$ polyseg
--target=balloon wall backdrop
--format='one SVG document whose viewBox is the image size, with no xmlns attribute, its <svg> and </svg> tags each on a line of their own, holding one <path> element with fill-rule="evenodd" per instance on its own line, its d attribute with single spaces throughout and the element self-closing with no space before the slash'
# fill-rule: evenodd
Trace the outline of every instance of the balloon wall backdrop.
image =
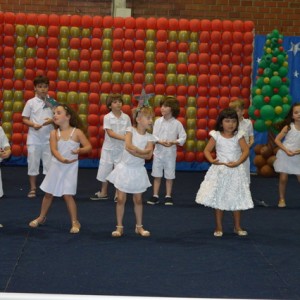
<svg viewBox="0 0 300 300">
<path fill-rule="evenodd" d="M 26 139 L 27 129 L 22 123 L 21 113 L 25 102 L 34 96 L 32 80 L 36 76 L 42 74 L 50 79 L 49 95 L 60 101 L 72 105 L 79 113 L 82 120 L 87 124 L 93 149 L 90 158 L 98 158 L 104 138 L 103 117 L 108 111 L 105 105 L 106 96 L 110 93 L 121 93 L 124 100 L 124 111 L 129 114 L 136 103 L 133 96 L 145 89 L 146 93 L 155 93 L 153 104 L 156 115 L 160 114 L 159 103 L 164 95 L 175 95 L 180 103 L 180 120 L 186 128 L 188 138 L 185 146 L 178 149 L 178 161 L 204 161 L 203 150 L 206 144 L 209 130 L 214 128 L 219 111 L 228 106 L 229 101 L 238 97 L 245 98 L 246 107 L 249 107 L 251 79 L 254 26 L 253 21 L 189 20 L 183 19 L 149 18 L 85 16 L 73 15 L 6 13 L 0 12 L 0 53 L 2 58 L 0 68 L 1 117 L 3 129 L 12 142 L 12 152 L 14 156 L 26 155 Z"/>
</svg>

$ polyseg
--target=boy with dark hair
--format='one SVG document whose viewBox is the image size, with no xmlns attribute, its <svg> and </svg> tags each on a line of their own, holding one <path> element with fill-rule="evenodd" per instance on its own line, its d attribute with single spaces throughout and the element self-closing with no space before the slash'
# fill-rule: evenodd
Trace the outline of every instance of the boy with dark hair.
<svg viewBox="0 0 300 300">
<path fill-rule="evenodd" d="M 160 104 L 162 117 L 158 118 L 154 123 L 153 134 L 157 140 L 153 154 L 152 176 L 154 177 L 153 188 L 153 195 L 151 199 L 146 202 L 153 205 L 159 203 L 159 191 L 163 173 L 166 180 L 166 188 L 165 205 L 173 205 L 172 192 L 173 182 L 175 178 L 176 159 L 177 151 L 177 145 L 182 146 L 186 140 L 186 133 L 182 124 L 176 118 L 178 117 L 180 110 L 178 100 L 173 96 L 168 96 L 162 100 Z"/>
<path fill-rule="evenodd" d="M 34 83 L 35 97 L 27 101 L 22 113 L 23 123 L 29 127 L 27 138 L 27 149 L 28 153 L 27 157 L 28 163 L 28 171 L 30 186 L 29 192 L 27 196 L 30 198 L 36 197 L 36 185 L 37 177 L 39 173 L 40 164 L 41 160 L 43 164 L 43 175 L 47 173 L 50 163 L 52 155 L 50 149 L 50 133 L 53 128 L 53 112 L 51 106 L 48 105 L 48 97 L 49 79 L 44 76 L 37 76 L 32 83 Z"/>
<path fill-rule="evenodd" d="M 110 94 L 106 100 L 106 104 L 110 112 L 104 116 L 103 125 L 105 132 L 105 136 L 104 141 L 101 152 L 101 156 L 99 164 L 97 176 L 96 179 L 102 182 L 101 190 L 97 192 L 89 198 L 92 200 L 108 200 L 108 183 L 106 180 L 106 178 L 120 160 L 124 147 L 126 128 L 131 127 L 131 121 L 128 115 L 122 112 L 123 100 L 121 94 Z M 115 199 L 115 201 L 117 197 L 117 193 Z"/>
</svg>

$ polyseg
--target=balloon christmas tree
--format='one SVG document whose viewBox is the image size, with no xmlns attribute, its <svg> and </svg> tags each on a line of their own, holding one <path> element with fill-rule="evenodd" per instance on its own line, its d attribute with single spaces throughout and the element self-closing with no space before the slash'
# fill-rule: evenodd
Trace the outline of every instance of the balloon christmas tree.
<svg viewBox="0 0 300 300">
<path fill-rule="evenodd" d="M 282 45 L 283 41 L 283 37 L 277 30 L 273 30 L 272 34 L 268 34 L 264 48 L 264 54 L 258 65 L 258 75 L 252 91 L 252 98 L 253 96 L 252 104 L 249 109 L 249 115 L 254 121 L 254 129 L 260 132 L 263 132 L 271 129 L 273 124 L 283 120 L 289 111 L 291 103 L 291 97 L 289 93 L 289 79 L 286 77 L 288 73 L 288 68 L 287 55 Z"/>
<path fill-rule="evenodd" d="M 283 47 L 283 36 L 275 29 L 269 34 L 267 36 L 264 48 L 264 53 L 258 64 L 258 74 L 252 92 L 252 104 L 249 108 L 249 115 L 254 121 L 254 129 L 259 132 L 269 131 L 268 140 L 269 138 L 268 145 L 257 145 L 255 149 L 256 156 L 254 162 L 258 169 L 258 173 L 264 176 L 274 176 L 273 163 L 275 159 L 276 147 L 274 150 L 274 137 L 273 133 L 275 124 L 283 120 L 289 112 L 291 105 L 291 97 L 289 93 L 289 79 L 287 78 L 288 68 L 287 55 Z"/>
</svg>

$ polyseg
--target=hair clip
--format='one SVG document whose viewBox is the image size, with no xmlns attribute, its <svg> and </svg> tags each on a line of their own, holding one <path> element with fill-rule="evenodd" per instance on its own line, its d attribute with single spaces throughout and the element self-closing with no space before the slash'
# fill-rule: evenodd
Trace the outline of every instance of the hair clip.
<svg viewBox="0 0 300 300">
<path fill-rule="evenodd" d="M 138 101 L 138 108 L 140 108 L 150 106 L 149 102 L 149 98 L 150 99 L 156 94 L 152 93 L 146 94 L 145 90 L 143 89 L 140 95 L 139 96 L 135 96 L 135 97 Z"/>
<path fill-rule="evenodd" d="M 48 107 L 52 109 L 59 105 L 59 103 L 54 99 L 48 96 L 47 96 L 45 100 L 44 99 L 45 106 L 44 104 L 44 108 L 48 108 Z"/>
</svg>

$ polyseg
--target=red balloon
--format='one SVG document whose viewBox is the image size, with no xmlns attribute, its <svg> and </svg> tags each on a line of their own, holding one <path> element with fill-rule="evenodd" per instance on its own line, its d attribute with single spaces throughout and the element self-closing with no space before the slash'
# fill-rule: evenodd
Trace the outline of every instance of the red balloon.
<svg viewBox="0 0 300 300">
<path fill-rule="evenodd" d="M 56 25 L 60 24 L 60 19 L 59 15 L 55 14 L 50 14 L 48 19 L 49 25 Z"/>
<path fill-rule="evenodd" d="M 208 92 L 208 88 L 205 86 L 199 86 L 198 88 L 198 92 L 199 96 L 207 96 Z"/>
<path fill-rule="evenodd" d="M 139 29 L 145 29 L 147 25 L 147 20 L 143 17 L 140 17 L 136 18 L 136 28 Z"/>
<path fill-rule="evenodd" d="M 177 151 L 176 160 L 176 162 L 180 162 L 184 160 L 184 152 L 182 151 Z"/>
<path fill-rule="evenodd" d="M 195 153 L 193 152 L 186 152 L 185 155 L 185 161 L 190 162 L 195 161 Z"/>
<path fill-rule="evenodd" d="M 198 108 L 197 111 L 197 118 L 200 119 L 205 119 L 207 116 L 208 111 L 206 107 L 205 109 L 204 107 L 202 108 Z"/>
<path fill-rule="evenodd" d="M 208 100 L 208 104 L 209 108 L 217 108 L 219 103 L 218 102 L 218 98 L 214 97 L 210 97 Z"/>
<path fill-rule="evenodd" d="M 155 94 L 162 95 L 165 93 L 165 85 L 163 84 L 156 84 L 155 87 Z"/>
<path fill-rule="evenodd" d="M 220 55 L 216 54 L 212 54 L 210 60 L 212 64 L 219 64 L 220 60 Z"/>
<path fill-rule="evenodd" d="M 131 17 L 126 17 L 125 20 L 125 25 L 124 23 L 125 28 L 134 29 L 135 29 L 136 25 L 136 23 L 135 18 Z"/>
<path fill-rule="evenodd" d="M 156 44 L 156 50 L 160 52 L 164 52 L 167 51 L 167 46 L 168 46 L 166 41 L 158 41 Z"/>
<path fill-rule="evenodd" d="M 101 38 L 102 36 L 102 29 L 100 28 L 93 28 L 92 33 L 92 38 Z"/>
<path fill-rule="evenodd" d="M 59 18 L 59 24 L 62 26 L 69 26 L 70 24 L 70 15 L 60 15 Z"/>
<path fill-rule="evenodd" d="M 219 104 L 220 108 L 224 109 L 224 108 L 228 107 L 229 103 L 229 98 L 227 97 L 222 97 L 224 96 L 220 97 L 219 102 Z"/>
<path fill-rule="evenodd" d="M 212 64 L 209 69 L 210 70 L 210 74 L 214 75 L 218 75 L 220 71 L 220 66 L 217 64 Z"/>
<path fill-rule="evenodd" d="M 98 82 L 94 81 L 96 82 L 91 82 L 90 85 L 90 92 L 93 93 L 99 93 L 100 91 L 100 87 L 99 80 L 96 81 Z M 93 72 L 93 74 L 98 75 L 99 75 L 99 79 L 101 77 L 99 73 L 95 72 Z M 90 77 L 92 77 L 91 74 Z"/>
<path fill-rule="evenodd" d="M 200 34 L 199 40 L 200 38 L 200 43 L 209 43 L 210 41 L 211 40 L 209 31 L 202 31 Z"/>
<path fill-rule="evenodd" d="M 197 107 L 200 108 L 206 108 L 208 104 L 208 100 L 206 96 L 199 96 L 197 99 Z"/>
<path fill-rule="evenodd" d="M 222 35 L 221 37 L 221 32 L 219 31 L 212 31 L 211 36 L 211 41 L 214 43 L 219 43 L 221 39 Z"/>
<path fill-rule="evenodd" d="M 165 91 L 166 95 L 170 95 L 174 96 L 176 93 L 176 86 L 172 85 L 168 86 L 167 86 Z"/>
<path fill-rule="evenodd" d="M 220 89 L 220 95 L 223 96 L 229 96 L 230 92 L 230 88 L 227 86 L 222 86 Z M 229 77 L 228 76 L 228 85 L 230 81 Z"/>
<path fill-rule="evenodd" d="M 218 31 L 222 31 L 222 21 L 218 19 L 213 20 L 211 22 L 211 26 L 212 30 Z"/>
<path fill-rule="evenodd" d="M 18 144 L 13 144 L 11 147 L 12 156 L 21 156 L 23 152 L 22 146 Z"/>
<path fill-rule="evenodd" d="M 233 29 L 234 31 L 243 32 L 244 30 L 244 23 L 240 20 L 237 20 L 233 21 Z"/>
<path fill-rule="evenodd" d="M 178 85 L 180 86 L 177 86 L 177 95 L 184 96 L 187 94 L 187 86 L 182 85 Z"/>
<path fill-rule="evenodd" d="M 212 97 L 217 97 L 219 94 L 219 88 L 215 86 L 211 86 L 209 89 L 209 95 Z"/>
<path fill-rule="evenodd" d="M 145 91 L 147 94 L 154 93 L 155 92 L 155 88 L 153 84 L 147 84 L 145 87 Z"/>
<path fill-rule="evenodd" d="M 210 31 L 211 29 L 211 21 L 209 20 L 204 19 L 202 20 L 201 21 L 201 30 L 204 31 Z"/>
<path fill-rule="evenodd" d="M 69 91 L 77 91 L 78 89 L 78 83 L 76 82 L 69 82 Z"/>
<path fill-rule="evenodd" d="M 89 96 L 89 101 L 90 105 L 92 104 L 96 104 L 98 107 L 100 99 L 99 93 L 90 93 Z"/>
<path fill-rule="evenodd" d="M 200 31 L 200 28 L 201 24 L 200 20 L 196 19 L 192 19 L 191 21 L 190 19 L 190 29 L 192 32 L 196 32 Z"/>
<path fill-rule="evenodd" d="M 197 48 L 199 48 L 199 52 L 202 53 L 208 53 L 210 52 L 210 48 L 209 43 L 200 43 L 199 47 Z"/>
<path fill-rule="evenodd" d="M 180 19 L 179 22 L 179 30 L 189 30 L 190 28 L 189 20 L 185 19 Z"/>
<path fill-rule="evenodd" d="M 176 19 L 171 18 L 170 20 L 169 18 L 169 30 L 174 30 L 172 31 L 178 30 L 179 26 L 179 21 Z"/>
<path fill-rule="evenodd" d="M 16 17 L 14 13 L 10 12 L 5 12 L 4 15 L 4 19 L 5 23 L 12 24 L 16 23 L 15 22 Z"/>
<path fill-rule="evenodd" d="M 83 28 L 88 28 L 93 26 L 93 19 L 92 17 L 88 15 L 84 15 L 83 17 L 82 15 L 81 24 Z"/>
<path fill-rule="evenodd" d="M 165 63 L 162 63 L 160 62 L 156 64 L 155 67 L 156 73 L 165 73 L 167 69 L 167 67 Z"/>
<path fill-rule="evenodd" d="M 237 32 L 233 32 L 233 42 L 236 43 L 242 43 L 243 39 L 243 37 L 244 37 L 242 32 L 241 32 L 235 31 Z"/>
<path fill-rule="evenodd" d="M 153 17 L 151 17 L 147 19 L 147 28 L 150 29 L 157 29 L 157 19 Z"/>
<path fill-rule="evenodd" d="M 206 140 L 208 136 L 207 131 L 206 129 L 198 129 L 196 132 L 196 136 L 198 140 Z"/>
<path fill-rule="evenodd" d="M 245 31 L 253 31 L 253 30 L 255 26 L 254 27 L 254 22 L 252 21 L 245 21 L 244 23 L 244 27 Z"/>
<path fill-rule="evenodd" d="M 199 129 L 206 129 L 207 127 L 207 123 L 208 123 L 206 118 L 202 118 L 204 119 L 197 119 L 197 123 L 196 121 L 197 127 Z"/>
<path fill-rule="evenodd" d="M 222 34 L 222 42 L 225 44 L 230 44 L 232 40 L 232 32 L 228 31 L 224 31 Z"/>
<path fill-rule="evenodd" d="M 133 89 L 132 84 L 128 83 L 124 83 L 126 84 L 123 84 L 123 89 L 122 87 L 123 94 L 131 94 Z"/>
<path fill-rule="evenodd" d="M 27 20 L 27 17 L 25 13 L 17 13 L 15 17 L 15 23 L 18 24 L 22 24 L 22 25 L 26 24 Z M 41 25 L 43 25 L 42 23 Z"/>
<path fill-rule="evenodd" d="M 198 57 L 198 60 L 200 65 L 203 64 L 208 64 L 210 60 L 210 58 L 208 54 L 206 53 L 200 53 Z"/>
<path fill-rule="evenodd" d="M 162 18 L 158 18 L 157 21 L 157 28 L 160 30 L 167 30 L 169 26 L 169 23 L 167 18 L 161 17 Z"/>
<path fill-rule="evenodd" d="M 23 90 L 25 85 L 23 80 L 18 80 L 20 79 L 14 81 L 14 89 L 17 90 Z"/>
<path fill-rule="evenodd" d="M 40 58 L 36 60 L 36 64 L 35 64 L 37 69 L 45 70 L 46 68 L 46 60 L 44 59 L 40 59 Z"/>
<path fill-rule="evenodd" d="M 209 82 L 210 86 L 219 86 L 220 82 L 220 79 L 218 75 L 211 75 L 209 78 Z"/>
<path fill-rule="evenodd" d="M 165 30 L 158 30 L 156 34 L 157 40 L 160 41 L 166 41 L 168 37 L 167 31 Z"/>
<path fill-rule="evenodd" d="M 208 111 L 208 115 L 209 119 L 217 119 L 219 112 L 217 108 L 210 108 Z"/>
</svg>

